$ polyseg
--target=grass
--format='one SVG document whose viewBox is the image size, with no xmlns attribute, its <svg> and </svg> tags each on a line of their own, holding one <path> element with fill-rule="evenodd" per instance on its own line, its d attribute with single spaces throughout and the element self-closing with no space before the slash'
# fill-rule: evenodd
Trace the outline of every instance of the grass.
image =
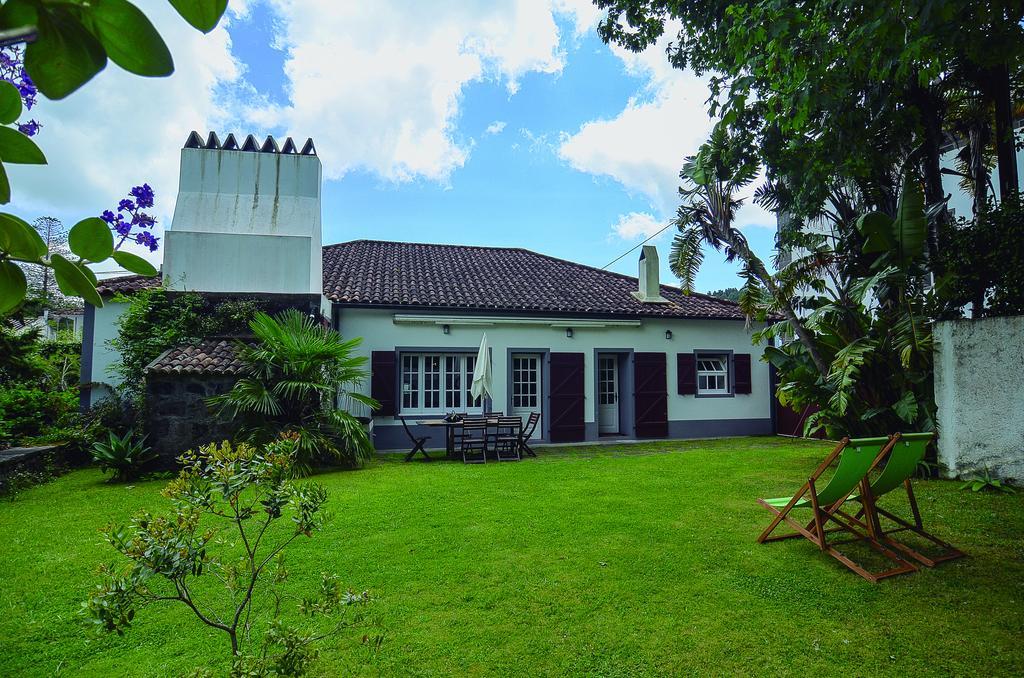
<svg viewBox="0 0 1024 678">
<path fill-rule="evenodd" d="M 516 464 L 401 463 L 379 459 L 363 471 L 320 475 L 330 494 L 331 519 L 320 536 L 299 542 L 289 554 L 293 593 L 310 590 L 322 570 L 337 573 L 348 587 L 371 591 L 373 628 L 347 631 L 322 643 L 317 675 L 644 675 L 667 674 L 1024 675 L 1024 496 L 960 492 L 954 482 L 918 482 L 915 488 L 928 526 L 972 557 L 875 585 L 863 581 L 802 539 L 762 546 L 753 540 L 770 516 L 753 501 L 759 496 L 780 496 L 795 488 L 828 448 L 822 443 L 770 438 L 735 439 L 541 450 L 541 457 Z M 162 481 L 113 486 L 94 470 L 83 470 L 23 493 L 12 503 L 0 503 L 0 675 L 175 675 L 200 665 L 225 670 L 225 639 L 196 624 L 185 609 L 167 605 L 145 608 L 124 638 L 89 636 L 75 617 L 78 606 L 96 580 L 96 566 L 114 558 L 96 531 L 108 522 L 125 520 L 139 507 L 160 508 Z M 364 632 L 385 636 L 376 653 L 359 641 Z"/>
</svg>

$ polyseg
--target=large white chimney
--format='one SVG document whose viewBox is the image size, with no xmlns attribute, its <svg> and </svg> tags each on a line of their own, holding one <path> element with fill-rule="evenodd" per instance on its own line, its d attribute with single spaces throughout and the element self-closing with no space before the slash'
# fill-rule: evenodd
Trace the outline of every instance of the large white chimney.
<svg viewBox="0 0 1024 678">
<path fill-rule="evenodd" d="M 638 290 L 632 294 L 643 303 L 670 303 L 661 296 L 659 276 L 660 272 L 659 258 L 656 247 L 652 245 L 643 245 L 639 261 Z"/>
<path fill-rule="evenodd" d="M 206 141 L 193 131 L 181 152 L 179 192 L 170 229 L 165 232 L 163 278 L 170 289 L 220 293 L 322 294 L 321 181 L 321 165 L 310 138 L 300 150 L 289 137 L 282 146 L 269 136 L 262 145 L 250 134 L 240 146 L 230 133 L 222 143 L 212 131 Z"/>
</svg>

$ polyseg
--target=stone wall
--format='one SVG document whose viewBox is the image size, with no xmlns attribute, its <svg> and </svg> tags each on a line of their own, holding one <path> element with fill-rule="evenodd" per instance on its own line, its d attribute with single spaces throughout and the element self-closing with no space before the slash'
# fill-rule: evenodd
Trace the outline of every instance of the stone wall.
<svg viewBox="0 0 1024 678">
<path fill-rule="evenodd" d="M 183 452 L 198 445 L 230 439 L 235 431 L 235 425 L 217 420 L 206 407 L 205 398 L 227 392 L 236 381 L 236 377 L 220 375 L 174 375 L 152 374 L 147 377 L 145 425 L 147 443 L 160 457 L 160 466 L 167 468 L 174 467 L 175 459 Z"/>
<path fill-rule="evenodd" d="M 987 468 L 996 476 L 1024 483 L 1024 316 L 938 322 L 935 326 L 935 392 L 938 409 L 938 459 L 944 473 L 952 477 L 970 476 Z"/>
</svg>

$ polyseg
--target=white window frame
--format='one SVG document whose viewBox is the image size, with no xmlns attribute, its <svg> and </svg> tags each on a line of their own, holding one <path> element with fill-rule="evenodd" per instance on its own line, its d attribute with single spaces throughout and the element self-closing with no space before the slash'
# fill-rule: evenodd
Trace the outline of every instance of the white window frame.
<svg viewBox="0 0 1024 678">
<path fill-rule="evenodd" d="M 697 395 L 731 395 L 730 355 L 723 353 L 698 353 L 696 357 L 696 367 Z M 715 387 L 702 386 L 702 382 L 707 385 L 710 379 L 714 379 L 716 383 Z M 721 369 L 713 366 L 712 361 L 721 361 Z M 721 387 L 716 385 L 721 382 Z"/>
<path fill-rule="evenodd" d="M 472 396 L 470 392 L 476 355 L 472 354 L 444 352 L 402 352 L 399 357 L 400 414 L 441 414 L 452 412 L 483 413 L 482 399 L 476 399 L 475 403 L 470 404 Z M 436 390 L 427 388 L 428 377 L 432 383 L 436 374 L 438 386 Z M 438 362 L 438 371 L 429 368 L 435 358 Z M 458 404 L 447 404 L 455 402 L 457 394 Z M 428 398 L 432 406 L 427 406 Z M 436 406 L 433 401 L 436 393 Z"/>
</svg>

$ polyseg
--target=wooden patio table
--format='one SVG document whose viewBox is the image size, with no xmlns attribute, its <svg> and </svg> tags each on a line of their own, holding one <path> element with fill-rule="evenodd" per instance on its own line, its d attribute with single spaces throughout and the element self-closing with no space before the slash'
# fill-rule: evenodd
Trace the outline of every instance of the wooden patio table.
<svg viewBox="0 0 1024 678">
<path fill-rule="evenodd" d="M 455 458 L 455 430 L 463 424 L 463 420 L 453 421 L 448 421 L 442 418 L 436 418 L 434 419 L 427 419 L 417 420 L 417 424 L 430 427 L 444 427 L 446 440 L 446 454 L 448 458 Z M 487 425 L 496 425 L 498 422 L 498 416 L 486 416 Z"/>
</svg>

